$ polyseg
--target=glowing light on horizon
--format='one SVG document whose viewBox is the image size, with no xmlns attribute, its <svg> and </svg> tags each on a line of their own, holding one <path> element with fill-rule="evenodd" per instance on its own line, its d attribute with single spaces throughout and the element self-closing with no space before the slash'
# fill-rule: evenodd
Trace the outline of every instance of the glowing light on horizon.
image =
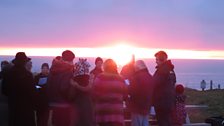
<svg viewBox="0 0 224 126">
<path fill-rule="evenodd" d="M 132 46 L 122 44 L 120 45 L 116 45 L 108 47 L 94 48 L 0 48 L 0 55 L 10 55 L 14 56 L 16 53 L 21 51 L 25 52 L 29 56 L 60 56 L 63 51 L 68 49 L 73 51 L 75 53 L 76 57 L 97 57 L 99 56 L 103 58 L 110 58 L 114 59 L 117 63 L 117 64 L 122 66 L 130 61 L 131 61 L 132 55 L 134 54 L 136 59 L 147 58 L 154 58 L 154 55 L 157 51 L 162 50 L 166 51 L 170 59 L 217 59 L 224 60 L 224 51 L 217 50 L 201 51 L 192 50 L 164 49 L 157 49 L 143 48 L 139 48 Z"/>
</svg>

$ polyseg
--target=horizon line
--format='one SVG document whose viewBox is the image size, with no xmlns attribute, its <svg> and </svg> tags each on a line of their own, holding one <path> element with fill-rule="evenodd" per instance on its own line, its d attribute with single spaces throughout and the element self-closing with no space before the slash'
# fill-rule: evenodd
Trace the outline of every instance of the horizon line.
<svg viewBox="0 0 224 126">
<path fill-rule="evenodd" d="M 163 50 L 168 53 L 168 58 L 171 59 L 195 59 L 216 60 L 224 60 L 224 51 L 220 50 L 211 50 L 203 51 L 197 50 L 177 49 L 165 49 L 159 48 L 161 49 L 149 48 L 141 48 L 125 46 L 118 46 L 120 47 L 115 46 L 117 47 L 112 47 L 92 48 L 0 48 L 0 56 L 15 56 L 17 52 L 25 52 L 27 56 L 50 56 L 48 57 L 56 56 L 60 56 L 63 51 L 65 50 L 69 50 L 73 51 L 77 58 L 78 57 L 100 57 L 105 58 L 122 57 L 126 57 L 131 58 L 132 55 L 135 55 L 136 59 L 140 58 L 141 59 L 147 59 L 145 58 L 153 59 L 155 53 L 161 50 Z"/>
</svg>

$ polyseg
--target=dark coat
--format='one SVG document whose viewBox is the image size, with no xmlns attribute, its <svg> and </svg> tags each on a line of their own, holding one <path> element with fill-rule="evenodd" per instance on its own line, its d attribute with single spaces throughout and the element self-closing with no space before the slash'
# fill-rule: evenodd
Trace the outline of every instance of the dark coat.
<svg viewBox="0 0 224 126">
<path fill-rule="evenodd" d="M 154 93 L 154 100 L 153 98 L 154 105 L 155 107 L 164 109 L 169 108 L 171 108 L 175 106 L 175 88 L 176 78 L 174 70 L 174 66 L 169 59 L 168 61 L 167 61 L 159 66 L 156 67 L 157 69 L 153 76 L 154 82 L 155 82 Z"/>
<path fill-rule="evenodd" d="M 16 65 L 14 66 L 13 66 L 5 77 L 3 81 L 3 82 L 5 86 L 4 91 L 6 95 L 7 93 L 9 105 L 9 125 L 12 126 L 35 126 L 34 110 L 36 102 L 35 103 L 36 95 L 34 81 L 32 73 L 26 70 L 24 66 Z"/>
<path fill-rule="evenodd" d="M 66 105 L 70 105 L 72 101 L 70 101 L 70 91 L 69 91 L 71 88 L 70 80 L 73 76 L 73 65 L 71 65 L 62 61 L 58 61 L 60 60 L 53 62 L 53 63 L 50 69 L 50 73 L 48 77 L 47 86 L 47 91 L 48 97 L 50 104 L 57 104 Z"/>
<path fill-rule="evenodd" d="M 36 75 L 34 78 L 34 82 L 36 86 L 40 86 L 42 88 L 37 89 L 37 103 L 38 101 L 37 105 L 37 109 L 44 109 L 48 108 L 48 101 L 46 88 L 47 86 L 47 82 L 44 84 L 39 84 L 39 80 L 43 78 L 47 78 L 49 76 L 44 75 L 40 73 L 41 74 Z"/>
<path fill-rule="evenodd" d="M 76 126 L 92 126 L 93 122 L 93 106 L 90 94 L 91 94 L 90 91 L 92 90 L 87 91 L 83 91 L 76 89 L 77 92 L 75 100 L 74 99 L 76 107 L 78 112 L 79 118 L 78 122 L 77 122 Z M 78 75 L 73 78 L 79 85 L 84 87 L 88 85 L 89 83 L 89 75 Z"/>
<path fill-rule="evenodd" d="M 152 100 L 153 82 L 152 75 L 149 73 L 147 69 L 143 69 L 134 73 L 133 76 L 130 81 L 131 82 L 129 88 L 130 101 L 129 105 L 131 112 L 142 114 L 146 114 L 149 112 L 151 104 L 152 104 Z"/>
</svg>

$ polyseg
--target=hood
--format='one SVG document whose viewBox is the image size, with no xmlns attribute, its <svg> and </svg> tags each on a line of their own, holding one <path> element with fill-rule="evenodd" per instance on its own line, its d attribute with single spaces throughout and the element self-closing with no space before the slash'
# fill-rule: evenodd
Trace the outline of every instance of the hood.
<svg viewBox="0 0 224 126">
<path fill-rule="evenodd" d="M 73 72 L 74 68 L 74 66 L 62 60 L 54 59 L 52 63 L 52 65 L 50 69 L 50 73 L 55 74 L 66 72 Z"/>
<path fill-rule="evenodd" d="M 157 70 L 160 72 L 165 73 L 171 71 L 175 70 L 174 69 L 174 66 L 171 61 L 172 60 L 168 60 L 162 64 L 158 66 L 156 66 Z"/>
</svg>

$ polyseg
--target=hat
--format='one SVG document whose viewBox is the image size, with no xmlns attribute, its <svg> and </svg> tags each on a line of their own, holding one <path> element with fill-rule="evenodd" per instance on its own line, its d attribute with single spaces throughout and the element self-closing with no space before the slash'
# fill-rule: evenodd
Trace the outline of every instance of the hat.
<svg viewBox="0 0 224 126">
<path fill-rule="evenodd" d="M 75 67 L 74 76 L 82 75 L 89 74 L 89 69 L 90 65 L 88 61 L 86 60 L 88 59 L 79 58 L 79 60 L 76 64 L 75 62 Z"/>
<path fill-rule="evenodd" d="M 74 57 L 75 59 L 75 55 L 72 51 L 68 50 L 64 50 L 66 51 L 63 51 L 62 55 L 62 59 L 65 61 L 70 61 L 68 62 L 73 61 Z"/>
<path fill-rule="evenodd" d="M 31 58 L 27 57 L 25 53 L 26 52 L 18 52 L 15 57 L 15 60 L 14 58 L 12 62 L 15 63 L 19 63 L 17 62 L 24 63 L 25 63 L 31 60 Z"/>
</svg>

